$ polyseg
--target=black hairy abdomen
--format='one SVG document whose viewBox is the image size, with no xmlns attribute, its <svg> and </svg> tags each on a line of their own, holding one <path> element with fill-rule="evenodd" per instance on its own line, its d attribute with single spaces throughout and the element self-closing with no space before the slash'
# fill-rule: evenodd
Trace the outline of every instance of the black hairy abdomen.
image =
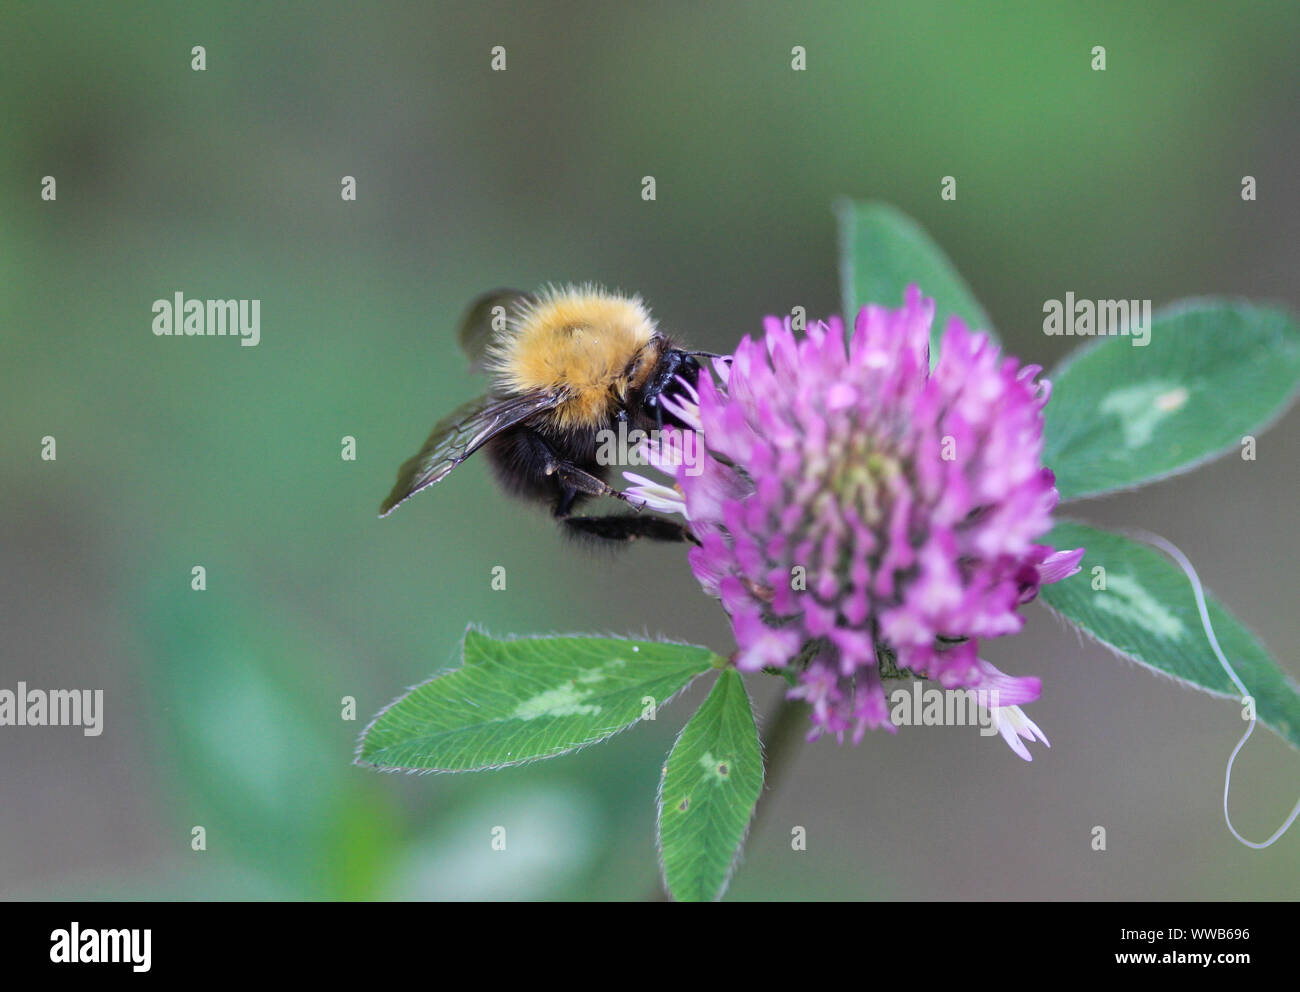
<svg viewBox="0 0 1300 992">
<path fill-rule="evenodd" d="M 544 421 L 525 421 L 495 436 L 485 447 L 486 454 L 500 483 L 509 492 L 524 499 L 549 505 L 553 512 L 563 507 L 565 511 L 586 499 L 586 494 L 571 492 L 555 472 L 546 472 L 558 460 L 572 465 L 604 480 L 609 468 L 596 462 L 597 441 L 595 428 L 560 432 L 548 430 Z"/>
</svg>

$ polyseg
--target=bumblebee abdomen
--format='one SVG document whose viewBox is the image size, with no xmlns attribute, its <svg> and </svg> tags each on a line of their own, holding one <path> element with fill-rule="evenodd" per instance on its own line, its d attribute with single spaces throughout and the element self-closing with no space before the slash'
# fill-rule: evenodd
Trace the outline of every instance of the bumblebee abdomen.
<svg viewBox="0 0 1300 992">
<path fill-rule="evenodd" d="M 507 492 L 529 500 L 557 505 L 565 501 L 567 488 L 557 473 L 549 470 L 557 461 L 570 464 L 600 479 L 607 478 L 608 468 L 597 463 L 595 455 L 597 447 L 596 429 L 558 430 L 550 420 L 540 417 L 503 432 L 488 443 L 485 450 L 499 480 Z M 569 494 L 569 506 L 583 499 Z"/>
</svg>

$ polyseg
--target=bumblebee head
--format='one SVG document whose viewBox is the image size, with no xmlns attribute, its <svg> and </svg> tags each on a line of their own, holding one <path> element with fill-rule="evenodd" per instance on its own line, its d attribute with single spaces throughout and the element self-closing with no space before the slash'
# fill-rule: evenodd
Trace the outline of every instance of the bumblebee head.
<svg viewBox="0 0 1300 992">
<path fill-rule="evenodd" d="M 664 408 L 662 401 L 665 396 L 671 396 L 678 387 L 678 378 L 694 386 L 700 373 L 700 364 L 694 354 L 672 346 L 666 339 L 661 339 L 657 357 L 639 389 L 634 389 L 630 399 L 640 406 L 636 413 L 645 420 L 653 423 L 661 429 L 665 423 L 681 428 L 686 427 L 672 411 Z"/>
</svg>

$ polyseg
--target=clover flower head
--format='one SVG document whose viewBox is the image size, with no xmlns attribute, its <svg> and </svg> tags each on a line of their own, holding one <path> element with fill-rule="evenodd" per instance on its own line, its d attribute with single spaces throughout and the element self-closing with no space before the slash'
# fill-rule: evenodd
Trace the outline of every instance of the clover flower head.
<svg viewBox="0 0 1300 992">
<path fill-rule="evenodd" d="M 1042 412 L 1051 391 L 1037 367 L 1003 355 L 987 334 L 972 332 L 956 317 L 946 325 L 937 362 L 931 370 L 928 341 L 936 307 L 912 285 L 900 309 L 866 306 L 858 313 L 850 336 L 835 317 L 796 336 L 789 319 L 766 318 L 762 340 L 746 338 L 693 389 L 685 384 L 671 410 L 682 423 L 701 432 L 708 457 L 688 472 L 684 432 L 669 429 L 645 450 L 649 462 L 672 478 L 672 485 L 629 473 L 630 494 L 658 510 L 683 514 L 699 544 L 689 552 L 690 567 L 705 590 L 720 599 L 732 622 L 740 670 L 799 668 L 792 694 L 810 703 L 814 738 L 826 731 L 859 742 L 868 728 L 896 729 L 890 720 L 884 685 L 886 678 L 923 677 L 943 687 L 994 691 L 993 723 L 1017 753 L 1029 759 L 1023 741 L 1047 738 L 1019 707 L 1041 695 L 1039 678 L 1007 676 L 978 655 L 979 640 L 1017 633 L 1024 622 L 1019 610 L 1041 587 L 1077 572 L 1084 549 L 1058 551 L 1038 540 L 1050 529 L 1058 497 L 1052 473 L 1042 465 Z"/>
</svg>

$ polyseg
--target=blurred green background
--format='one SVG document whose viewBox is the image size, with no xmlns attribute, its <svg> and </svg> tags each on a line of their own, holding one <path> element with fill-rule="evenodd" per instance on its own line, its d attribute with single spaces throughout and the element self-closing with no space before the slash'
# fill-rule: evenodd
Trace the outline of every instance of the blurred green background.
<svg viewBox="0 0 1300 992">
<path fill-rule="evenodd" d="M 904 3 L 6 4 L 1 26 L 0 453 L 0 687 L 104 688 L 107 712 L 101 738 L 67 728 L 0 728 L 0 898 L 641 898 L 655 890 L 654 801 L 659 765 L 705 684 L 612 743 L 541 764 L 473 776 L 383 776 L 349 764 L 359 731 L 401 689 L 455 663 L 459 635 L 471 620 L 495 632 L 604 631 L 661 635 L 728 648 L 725 617 L 697 588 L 677 547 L 598 555 L 568 546 L 545 517 L 505 498 L 473 462 L 382 524 L 374 513 L 397 468 L 443 412 L 476 393 L 450 331 L 466 300 L 492 286 L 592 279 L 644 294 L 664 327 L 701 347 L 726 350 L 770 312 L 830 313 L 838 303 L 832 199 L 841 194 L 890 200 L 926 225 L 967 277 L 1013 352 L 1051 367 L 1071 342 L 1040 333 L 1045 298 L 1236 294 L 1298 305 L 1300 9 L 1295 3 Z M 749 844 L 730 898 L 1294 898 L 1300 890 L 1300 832 L 1257 854 L 1230 839 L 1219 811 L 1224 761 L 1241 728 L 1235 704 L 1200 696 L 1111 658 L 1032 606 L 1027 633 L 984 650 L 1005 671 L 1042 675 L 1045 695 L 1030 711 L 1053 741 L 1029 764 L 961 727 L 871 734 L 858 748 L 823 741 L 803 748 Z M 1294 410 L 1261 439 L 1255 463 L 1232 458 L 1148 490 L 1080 507 L 1093 521 L 1148 526 L 1182 545 L 1215 590 L 1296 674 L 1299 416 Z M 1237 825 L 1254 838 L 1270 834 L 1300 789 L 1300 756 L 1261 731 L 1238 761 L 1233 803 Z M 262 343 L 154 337 L 150 304 L 179 290 L 191 297 L 261 299 Z M 753 678 L 760 713 L 775 703 L 776 680 Z M 488 71 L 492 46 L 507 47 L 508 71 Z M 958 177 L 958 200 L 939 200 L 942 176 Z M 1239 199 L 1245 174 L 1257 177 L 1259 202 Z M 1093 825 L 1107 826 L 1109 850 L 1090 850 Z M 190 591 L 193 565 L 207 567 L 208 591 Z M 39 199 L 42 176 L 57 177 L 57 202 Z M 39 459 L 42 436 L 57 437 L 57 462 Z M 342 176 L 357 177 L 358 201 L 340 200 Z M 494 825 L 507 826 L 508 851 L 490 850 Z M 191 71 L 191 46 L 206 46 L 207 71 Z M 807 851 L 790 851 L 792 826 L 807 828 Z M 640 199 L 642 176 L 657 177 L 657 201 Z M 340 459 L 342 436 L 357 437 L 357 461 Z M 806 46 L 807 71 L 791 71 L 792 46 Z M 207 829 L 207 851 L 190 850 L 193 825 Z M 1106 72 L 1088 67 L 1096 44 L 1107 47 Z M 496 564 L 507 566 L 507 591 L 489 587 Z M 340 719 L 342 697 L 356 697 L 357 720 Z"/>
</svg>

